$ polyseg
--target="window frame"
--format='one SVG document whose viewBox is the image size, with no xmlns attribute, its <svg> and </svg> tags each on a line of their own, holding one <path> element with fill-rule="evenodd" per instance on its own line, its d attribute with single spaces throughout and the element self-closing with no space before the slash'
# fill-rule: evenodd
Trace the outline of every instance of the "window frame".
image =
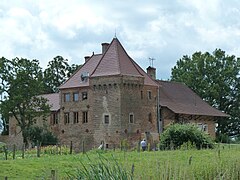
<svg viewBox="0 0 240 180">
<path fill-rule="evenodd" d="M 104 114 L 103 117 L 103 123 L 107 125 L 110 124 L 111 117 L 110 114 Z M 108 119 L 107 120 L 109 121 L 106 121 L 106 116 Z"/>
<path fill-rule="evenodd" d="M 152 91 L 150 90 L 147 91 L 147 96 L 150 101 L 152 98 Z"/>
<path fill-rule="evenodd" d="M 70 113 L 68 112 L 64 112 L 64 123 L 65 125 L 70 123 Z"/>
<path fill-rule="evenodd" d="M 64 102 L 70 102 L 70 93 L 64 93 Z"/>
<path fill-rule="evenodd" d="M 129 113 L 129 124 L 134 124 L 134 113 Z"/>
<path fill-rule="evenodd" d="M 82 123 L 84 124 L 88 123 L 88 111 L 82 111 Z"/>
<path fill-rule="evenodd" d="M 73 123 L 75 124 L 79 123 L 79 114 L 76 110 L 76 112 L 73 112 Z M 76 117 L 76 115 L 77 115 L 77 116 Z"/>
<path fill-rule="evenodd" d="M 85 91 L 83 92 L 82 93 L 82 101 L 89 99 L 88 98 L 88 93 L 89 92 Z"/>
<path fill-rule="evenodd" d="M 74 102 L 78 102 L 79 100 L 79 92 L 73 92 L 73 100 Z M 77 100 L 76 98 L 75 94 L 76 96 L 77 94 Z"/>
</svg>

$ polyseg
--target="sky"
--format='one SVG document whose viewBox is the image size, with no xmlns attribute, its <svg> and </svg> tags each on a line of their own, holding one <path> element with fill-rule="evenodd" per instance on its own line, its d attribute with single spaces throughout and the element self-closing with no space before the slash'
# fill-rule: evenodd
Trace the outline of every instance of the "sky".
<svg viewBox="0 0 240 180">
<path fill-rule="evenodd" d="M 223 50 L 229 55 L 240 56 L 240 0 L 147 0 L 127 0 L 129 1 L 117 0 L 113 1 L 109 0 L 0 0 L 0 56 L 9 59 L 20 57 L 39 60 L 41 67 L 46 68 L 48 62 L 59 55 L 69 60 L 69 64 L 84 64 L 84 56 L 101 53 L 101 43 L 106 42 L 111 42 L 115 35 L 124 47 L 127 52 L 144 70 L 150 65 L 149 58 L 154 58 L 153 65 L 157 70 L 157 78 L 165 80 L 169 79 L 171 75 L 171 70 L 179 59 L 185 55 L 191 55 L 197 51 L 208 52 L 212 53 L 217 47 Z"/>
</svg>

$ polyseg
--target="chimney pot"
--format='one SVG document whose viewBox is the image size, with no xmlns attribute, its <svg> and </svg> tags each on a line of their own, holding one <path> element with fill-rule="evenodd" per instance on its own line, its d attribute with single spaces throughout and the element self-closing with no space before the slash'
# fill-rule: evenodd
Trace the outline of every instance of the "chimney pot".
<svg viewBox="0 0 240 180">
<path fill-rule="evenodd" d="M 109 45 L 109 43 L 103 43 L 101 44 L 102 46 L 102 53 L 103 55 L 106 51 Z"/>
<path fill-rule="evenodd" d="M 87 62 L 90 58 L 90 56 L 85 56 L 84 59 L 85 57 L 85 62 Z"/>
<path fill-rule="evenodd" d="M 155 80 L 156 78 L 156 68 L 149 66 L 147 69 L 147 74 L 151 76 L 151 78 Z"/>
</svg>

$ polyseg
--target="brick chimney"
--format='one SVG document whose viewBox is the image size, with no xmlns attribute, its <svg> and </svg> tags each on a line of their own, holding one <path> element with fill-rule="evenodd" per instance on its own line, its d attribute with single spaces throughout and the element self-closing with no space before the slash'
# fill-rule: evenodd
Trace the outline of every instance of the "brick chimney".
<svg viewBox="0 0 240 180">
<path fill-rule="evenodd" d="M 147 74 L 151 76 L 153 78 L 151 79 L 156 79 L 156 68 L 149 66 L 147 69 Z"/>
<path fill-rule="evenodd" d="M 103 43 L 101 44 L 102 46 L 102 53 L 103 55 L 106 51 L 109 45 L 109 43 Z"/>
<path fill-rule="evenodd" d="M 85 57 L 85 62 L 87 62 L 90 58 L 90 56 L 85 56 L 84 59 Z"/>
</svg>

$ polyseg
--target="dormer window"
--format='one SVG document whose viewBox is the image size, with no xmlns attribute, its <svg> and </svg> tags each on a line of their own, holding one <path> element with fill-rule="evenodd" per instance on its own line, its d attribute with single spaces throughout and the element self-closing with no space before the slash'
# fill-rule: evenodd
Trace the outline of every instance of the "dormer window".
<svg viewBox="0 0 240 180">
<path fill-rule="evenodd" d="M 83 72 L 81 75 L 81 81 L 83 82 L 87 82 L 89 75 L 89 73 L 87 72 Z"/>
</svg>

